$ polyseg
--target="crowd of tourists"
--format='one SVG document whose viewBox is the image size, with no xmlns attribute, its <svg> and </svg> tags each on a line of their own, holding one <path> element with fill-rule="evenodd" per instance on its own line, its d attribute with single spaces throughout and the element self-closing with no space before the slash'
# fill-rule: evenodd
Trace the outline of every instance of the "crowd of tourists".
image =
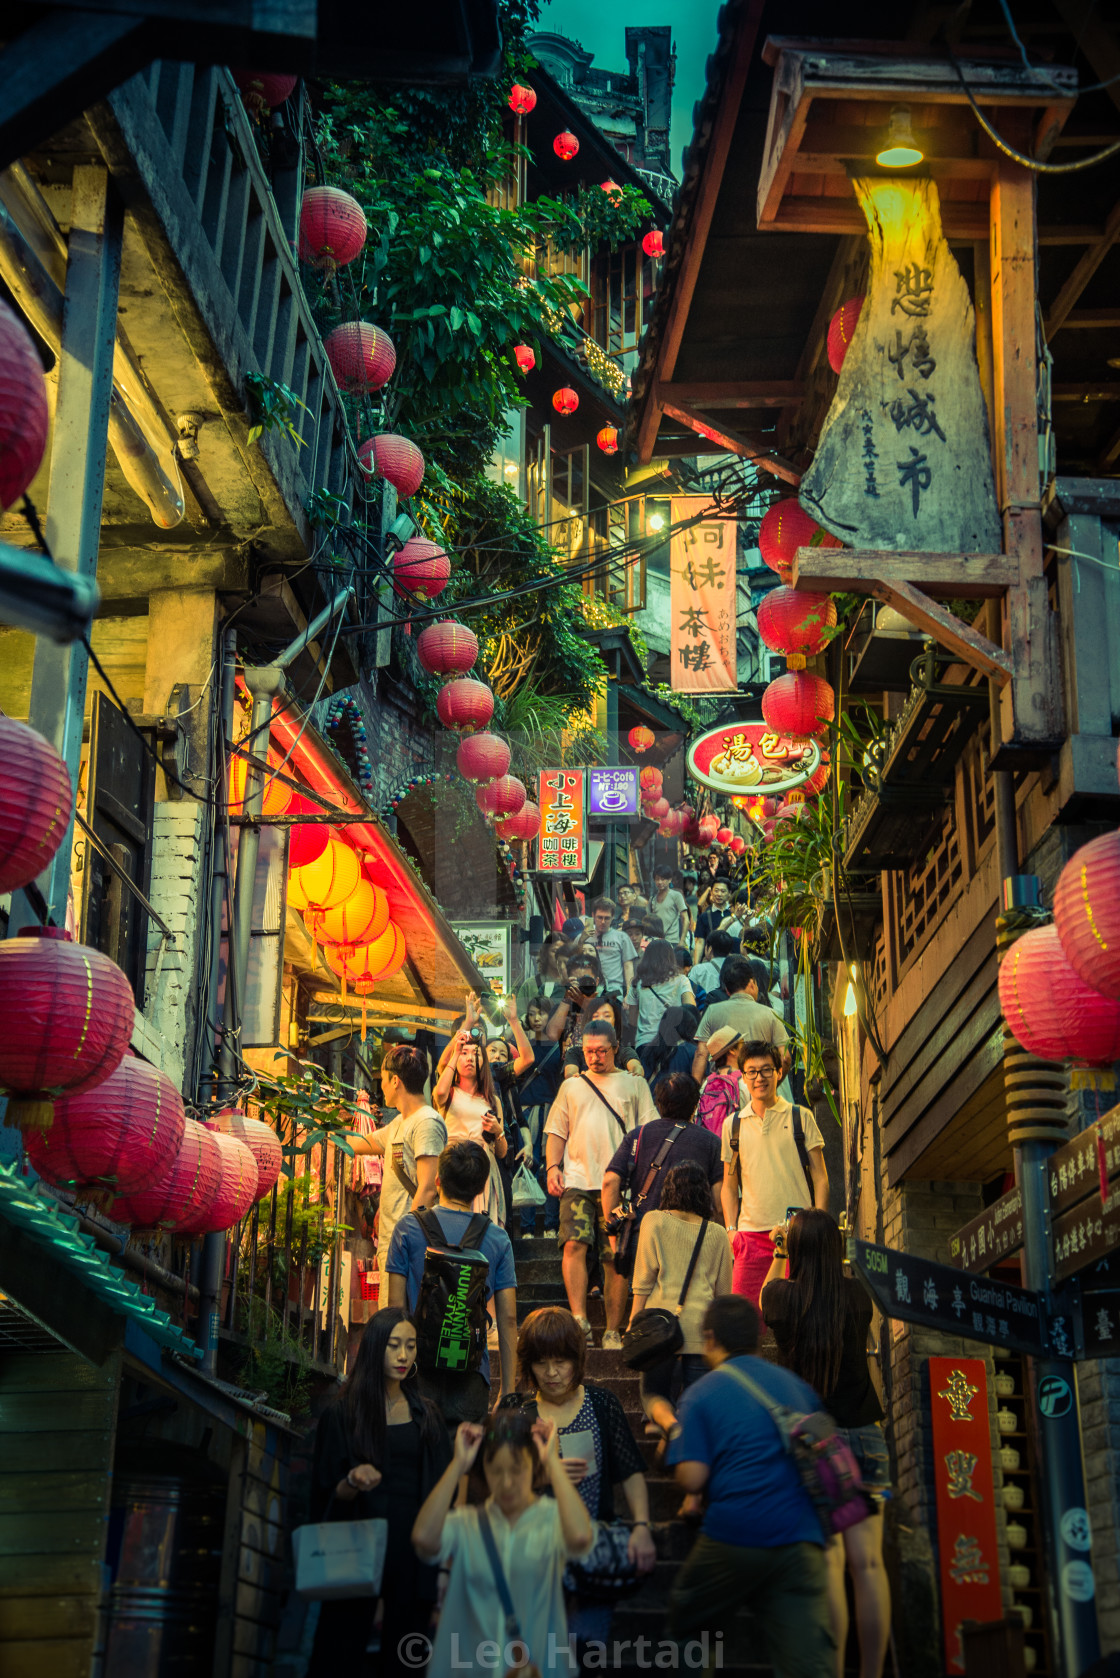
<svg viewBox="0 0 1120 1678">
<path fill-rule="evenodd" d="M 366 1327 L 350 1374 L 316 1426 L 313 1519 L 385 1522 L 385 1566 L 378 1593 L 321 1603 L 311 1669 L 387 1673 L 537 1670 L 543 1677 L 625 1664 L 717 1668 L 740 1607 L 754 1611 L 775 1678 L 837 1678 L 846 1646 L 850 1576 L 863 1678 L 879 1678 L 888 1644 L 890 1607 L 882 1556 L 882 1507 L 888 1472 L 881 1411 L 866 1359 L 871 1302 L 844 1270 L 841 1233 L 830 1211 L 823 1138 L 811 1109 L 792 1100 L 787 1029 L 770 993 L 768 964 L 750 952 L 750 913 L 717 875 L 688 901 L 689 881 L 659 875 L 648 902 L 630 887 L 562 931 L 542 953 L 540 990 L 524 1004 L 468 996 L 462 1020 L 434 1064 L 422 1046 L 387 1044 L 379 1068 L 384 1122 L 355 1146 L 382 1165 L 377 1222 L 378 1310 Z M 677 1566 L 666 1558 L 662 1657 L 637 1660 L 611 1638 L 614 1610 L 659 1566 L 646 1465 L 677 1480 L 680 1519 L 699 1528 L 689 1556 Z M 513 1239 L 530 1255 L 559 1251 L 567 1308 L 520 1299 Z M 588 1301 L 601 1294 L 604 1325 L 595 1366 L 636 1382 L 641 1408 L 634 1423 L 614 1391 L 584 1374 L 596 1340 Z M 824 1445 L 811 1459 L 789 1434 L 793 1415 Z"/>
</svg>

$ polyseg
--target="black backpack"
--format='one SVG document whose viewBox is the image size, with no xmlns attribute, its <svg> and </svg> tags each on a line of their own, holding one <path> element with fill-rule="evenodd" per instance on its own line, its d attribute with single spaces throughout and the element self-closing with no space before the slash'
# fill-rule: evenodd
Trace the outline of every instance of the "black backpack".
<svg viewBox="0 0 1120 1678">
<path fill-rule="evenodd" d="M 425 1371 L 463 1374 L 478 1371 L 486 1350 L 488 1323 L 486 1306 L 489 1289 L 489 1261 L 477 1247 L 491 1221 L 484 1213 L 473 1215 L 459 1243 L 449 1242 L 434 1211 L 414 1213 L 428 1241 L 421 1279 L 416 1320 L 419 1368 Z"/>
</svg>

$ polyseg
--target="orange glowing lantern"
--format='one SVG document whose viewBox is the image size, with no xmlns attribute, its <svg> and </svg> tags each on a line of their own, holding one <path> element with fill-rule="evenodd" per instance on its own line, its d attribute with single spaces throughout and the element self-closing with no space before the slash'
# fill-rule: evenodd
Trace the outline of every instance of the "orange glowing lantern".
<svg viewBox="0 0 1120 1678">
<path fill-rule="evenodd" d="M 262 812 L 266 816 L 282 815 L 287 811 L 293 797 L 293 789 L 279 778 L 269 778 L 265 783 Z M 230 766 L 229 809 L 231 815 L 242 814 L 249 765 L 243 757 L 231 756 Z M 288 773 L 282 754 L 274 750 L 268 750 L 267 759 L 270 771 Z"/>
</svg>

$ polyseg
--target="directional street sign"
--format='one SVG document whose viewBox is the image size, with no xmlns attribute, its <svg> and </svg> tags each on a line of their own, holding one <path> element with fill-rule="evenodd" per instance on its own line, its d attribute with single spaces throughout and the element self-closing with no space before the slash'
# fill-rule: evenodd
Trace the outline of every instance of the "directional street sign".
<svg viewBox="0 0 1120 1678">
<path fill-rule="evenodd" d="M 1073 1357 L 1070 1319 L 1059 1317 L 1048 1323 L 1044 1303 L 1039 1293 L 981 1278 L 883 1246 L 849 1238 L 848 1259 L 886 1316 L 922 1324 L 957 1336 L 1003 1346 L 1033 1356 Z"/>
<path fill-rule="evenodd" d="M 1072 1208 L 1052 1218 L 1053 1267 L 1056 1280 L 1061 1282 L 1120 1251 L 1120 1193 L 1112 1193 L 1105 1207 L 1098 1191 Z"/>
<path fill-rule="evenodd" d="M 949 1240 L 951 1262 L 963 1270 L 982 1273 L 1023 1247 L 1023 1222 L 1021 1192 L 1016 1186 L 986 1208 L 979 1216 L 968 1223 Z"/>
<path fill-rule="evenodd" d="M 1120 1107 L 1119 1105 L 1053 1153 L 1047 1162 L 1052 1213 L 1062 1212 L 1095 1194 L 1099 1197 L 1105 1184 L 1120 1179 Z"/>
</svg>

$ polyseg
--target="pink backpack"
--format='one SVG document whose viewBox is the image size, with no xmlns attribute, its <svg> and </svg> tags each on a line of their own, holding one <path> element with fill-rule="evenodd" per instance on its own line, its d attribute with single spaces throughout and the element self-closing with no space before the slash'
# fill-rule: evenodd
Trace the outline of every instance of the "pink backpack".
<svg viewBox="0 0 1120 1678">
<path fill-rule="evenodd" d="M 737 1071 L 714 1071 L 706 1078 L 702 1088 L 698 1108 L 697 1121 L 717 1136 L 721 1136 L 725 1120 L 738 1109 L 740 1098 L 740 1078 Z"/>
</svg>

